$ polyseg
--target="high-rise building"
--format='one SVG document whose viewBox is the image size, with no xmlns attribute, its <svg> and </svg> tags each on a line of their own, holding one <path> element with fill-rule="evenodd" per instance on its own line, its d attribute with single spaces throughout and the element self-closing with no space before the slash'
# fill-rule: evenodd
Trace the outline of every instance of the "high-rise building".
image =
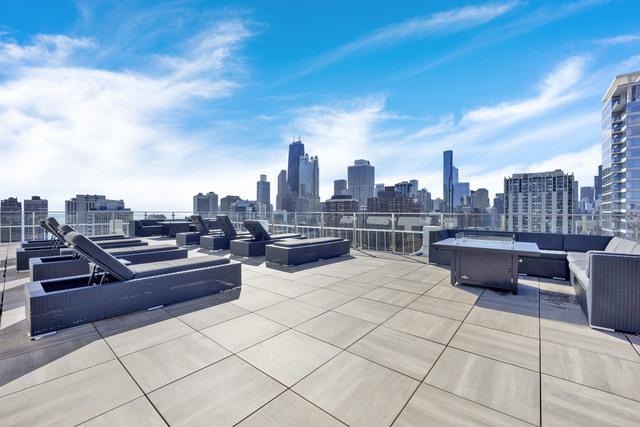
<svg viewBox="0 0 640 427">
<path fill-rule="evenodd" d="M 419 186 L 418 180 L 414 179 L 412 179 L 408 182 L 411 184 L 410 193 L 409 197 L 416 198 L 418 190 L 418 186 Z"/>
<path fill-rule="evenodd" d="M 411 212 L 409 213 L 420 212 L 420 208 L 412 198 L 404 196 L 399 192 L 395 190 L 395 186 L 385 187 L 385 191 L 380 192 L 377 197 L 372 197 L 367 200 L 367 209 L 369 212 L 400 213 Z"/>
<path fill-rule="evenodd" d="M 359 203 L 346 193 L 342 195 L 334 195 L 329 199 L 324 202 L 324 221 L 325 225 L 332 227 L 347 226 L 351 227 L 353 224 L 353 215 L 342 215 L 345 214 L 352 214 L 359 211 Z"/>
<path fill-rule="evenodd" d="M 556 170 L 551 172 L 514 174 L 511 178 L 505 178 L 504 183 L 506 225 L 508 231 L 516 231 L 562 233 L 573 233 L 573 222 L 574 204 L 573 187 L 574 178 L 573 174 L 566 174 L 561 170 Z"/>
<path fill-rule="evenodd" d="M 220 211 L 223 213 L 227 213 L 231 211 L 232 204 L 241 200 L 242 199 L 238 196 L 234 195 L 228 195 L 220 199 Z"/>
<path fill-rule="evenodd" d="M 594 202 L 600 203 L 599 202 L 601 198 L 602 190 L 602 165 L 598 165 L 598 174 L 594 176 Z"/>
<path fill-rule="evenodd" d="M 276 205 L 276 210 L 280 211 L 287 210 L 287 208 L 290 204 L 288 201 L 290 197 L 290 189 L 287 180 L 286 170 L 281 170 L 278 176 L 277 186 Z"/>
<path fill-rule="evenodd" d="M 600 207 L 602 230 L 613 235 L 634 239 L 640 238 L 640 71 L 615 77 L 603 97 L 602 102 L 602 190 Z"/>
<path fill-rule="evenodd" d="M 471 192 L 471 205 L 474 210 L 481 210 L 483 211 L 490 206 L 489 194 L 488 189 L 480 188 Z"/>
<path fill-rule="evenodd" d="M 496 193 L 494 198 L 493 201 L 493 207 L 495 207 L 498 215 L 500 215 L 504 214 L 505 201 L 505 197 L 504 193 Z"/>
<path fill-rule="evenodd" d="M 10 197 L 0 202 L 0 242 L 18 242 L 22 240 L 22 222 L 21 218 L 22 214 L 22 206 L 16 197 Z"/>
<path fill-rule="evenodd" d="M 127 222 L 133 220 L 133 214 L 130 209 L 126 208 L 123 200 L 118 200 L 108 199 L 102 195 L 83 195 L 79 194 L 75 197 L 65 201 L 65 220 L 67 224 L 73 224 L 78 231 L 91 235 L 100 234 L 107 234 L 121 230 L 122 224 Z"/>
<path fill-rule="evenodd" d="M 289 146 L 288 159 L 288 169 L 287 174 L 291 197 L 289 199 L 289 205 L 285 207 L 285 210 L 293 211 L 295 206 L 293 205 L 299 194 L 299 171 L 300 159 L 305 153 L 305 147 L 301 140 L 297 140 L 292 142 Z"/>
<path fill-rule="evenodd" d="M 587 200 L 585 201 L 593 202 L 594 198 L 594 187 L 586 186 L 588 187 L 581 187 L 580 190 L 580 200 Z"/>
<path fill-rule="evenodd" d="M 32 199 L 26 199 L 23 201 L 24 213 L 25 239 L 45 239 L 45 231 L 39 224 L 40 221 L 47 218 L 48 214 L 48 202 L 46 199 L 42 199 L 38 196 L 32 196 Z"/>
<path fill-rule="evenodd" d="M 353 198 L 359 202 L 361 209 L 367 206 L 367 202 L 368 198 L 374 197 L 375 173 L 375 167 L 371 165 L 369 161 L 362 159 L 354 160 L 354 164 L 348 167 L 348 189 Z"/>
<path fill-rule="evenodd" d="M 413 179 L 409 181 L 403 181 L 395 184 L 395 191 L 400 192 L 403 196 L 416 199 L 418 180 Z"/>
<path fill-rule="evenodd" d="M 455 182 L 453 188 L 453 200 L 452 198 L 453 209 L 458 208 L 464 205 L 469 205 L 468 201 L 471 197 L 470 186 L 470 182 Z"/>
<path fill-rule="evenodd" d="M 213 192 L 208 192 L 207 194 L 199 193 L 193 197 L 193 211 L 195 215 L 200 215 L 204 217 L 211 217 L 218 212 L 218 195 Z"/>
<path fill-rule="evenodd" d="M 299 158 L 299 186 L 295 206 L 295 210 L 299 212 L 316 212 L 320 210 L 319 183 L 319 164 L 318 157 L 306 154 Z"/>
<path fill-rule="evenodd" d="M 443 211 L 451 211 L 453 207 L 454 185 L 457 181 L 457 176 L 454 176 L 453 155 L 453 150 L 447 150 L 443 152 Z"/>
<path fill-rule="evenodd" d="M 343 179 L 337 179 L 339 180 L 334 180 L 334 190 L 333 195 L 345 195 L 347 191 L 347 180 Z"/>
<path fill-rule="evenodd" d="M 379 184 L 375 184 L 374 198 L 375 197 L 377 197 L 380 191 L 385 191 L 385 187 L 384 183 L 377 183 Z"/>
<path fill-rule="evenodd" d="M 260 204 L 264 205 L 267 212 L 271 212 L 270 191 L 270 183 L 267 179 L 267 177 L 265 174 L 260 175 L 260 179 L 257 183 L 257 200 Z"/>
<path fill-rule="evenodd" d="M 417 191 L 416 198 L 418 204 L 420 208 L 421 212 L 434 212 L 433 200 L 431 198 L 431 193 L 426 190 L 428 189 L 424 188 Z"/>
</svg>

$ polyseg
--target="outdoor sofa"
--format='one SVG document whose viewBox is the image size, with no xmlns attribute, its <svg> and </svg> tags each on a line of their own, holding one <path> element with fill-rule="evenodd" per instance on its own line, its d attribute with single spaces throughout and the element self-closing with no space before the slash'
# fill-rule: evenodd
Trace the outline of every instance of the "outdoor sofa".
<svg viewBox="0 0 640 427">
<path fill-rule="evenodd" d="M 202 235 L 200 238 L 199 244 L 201 248 L 209 250 L 214 250 L 229 249 L 231 240 L 252 238 L 250 232 L 242 232 L 238 233 L 227 215 L 218 215 L 216 218 L 216 222 L 219 227 L 219 232 Z"/>
<path fill-rule="evenodd" d="M 142 220 L 132 220 L 128 222 L 127 227 L 127 235 L 130 237 L 144 237 L 161 236 L 163 232 L 163 226 L 159 224 L 160 220 L 150 220 L 144 219 Z"/>
<path fill-rule="evenodd" d="M 330 237 L 320 237 L 322 238 L 277 240 L 265 246 L 265 261 L 286 266 L 303 264 L 307 263 L 341 256 L 349 254 L 350 248 L 350 242 L 346 239 Z"/>
<path fill-rule="evenodd" d="M 568 252 L 567 256 L 571 275 L 571 282 L 582 307 L 592 327 L 635 333 L 640 333 L 640 244 L 629 240 L 613 237 L 603 250 L 589 250 L 585 252 Z"/>
<path fill-rule="evenodd" d="M 25 284 L 26 317 L 31 337 L 82 324 L 100 320 L 136 311 L 159 307 L 169 304 L 239 288 L 241 284 L 241 263 L 214 256 L 206 256 L 128 266 L 80 233 L 73 232 L 64 236 L 69 245 L 95 266 L 92 274 L 33 282 Z"/>
<path fill-rule="evenodd" d="M 230 250 L 231 254 L 243 257 L 248 257 L 261 256 L 265 255 L 265 249 L 266 245 L 271 244 L 277 241 L 286 239 L 301 238 L 301 234 L 286 234 L 270 235 L 266 229 L 262 225 L 259 221 L 251 220 L 245 220 L 243 223 L 244 227 L 249 231 L 252 237 L 251 239 L 238 239 L 230 241 Z"/>
</svg>

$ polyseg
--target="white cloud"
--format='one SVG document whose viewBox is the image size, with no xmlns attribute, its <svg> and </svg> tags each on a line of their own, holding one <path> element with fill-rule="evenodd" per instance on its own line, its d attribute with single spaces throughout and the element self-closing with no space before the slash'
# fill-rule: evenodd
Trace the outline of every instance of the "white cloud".
<svg viewBox="0 0 640 427">
<path fill-rule="evenodd" d="M 528 170 L 530 172 L 553 171 L 551 170 L 561 169 L 566 173 L 574 173 L 576 179 L 580 182 L 581 186 L 593 185 L 593 178 L 597 171 L 597 167 L 601 162 L 602 157 L 600 144 L 595 144 L 579 151 L 560 154 L 541 162 L 529 165 Z"/>
<path fill-rule="evenodd" d="M 629 43 L 640 41 L 640 34 L 624 34 L 626 35 L 621 35 L 608 38 L 599 39 L 592 42 L 597 45 L 604 46 L 612 46 Z"/>
<path fill-rule="evenodd" d="M 517 0 L 500 3 L 491 3 L 479 6 L 469 6 L 440 12 L 427 16 L 414 18 L 398 23 L 391 24 L 380 28 L 366 35 L 332 50 L 312 60 L 310 64 L 300 72 L 294 74 L 293 78 L 309 74 L 352 55 L 393 45 L 408 39 L 423 37 L 436 34 L 440 36 L 461 31 L 484 24 L 501 16 L 512 10 L 518 4 Z"/>
<path fill-rule="evenodd" d="M 0 182 L 11 183 L 10 192 L 21 197 L 36 194 L 52 199 L 54 209 L 61 209 L 61 201 L 77 193 L 99 193 L 125 199 L 131 207 L 150 209 L 189 208 L 193 192 L 217 188 L 239 191 L 238 183 L 234 178 L 235 171 L 245 168 L 242 158 L 237 151 L 219 159 L 219 149 L 213 132 L 201 133 L 181 127 L 177 117 L 187 114 L 196 100 L 204 98 L 213 100 L 228 96 L 239 83 L 236 77 L 242 70 L 234 55 L 250 34 L 241 21 L 218 23 L 190 43 L 181 55 L 161 58 L 168 66 L 160 73 L 108 70 L 74 65 L 81 61 L 72 54 L 77 48 L 90 49 L 96 45 L 87 39 L 76 39 L 65 36 L 37 36 L 31 45 L 19 45 L 13 42 L 0 42 L 0 61 L 5 63 L 6 78 L 0 80 L 0 155 L 3 160 Z"/>
</svg>

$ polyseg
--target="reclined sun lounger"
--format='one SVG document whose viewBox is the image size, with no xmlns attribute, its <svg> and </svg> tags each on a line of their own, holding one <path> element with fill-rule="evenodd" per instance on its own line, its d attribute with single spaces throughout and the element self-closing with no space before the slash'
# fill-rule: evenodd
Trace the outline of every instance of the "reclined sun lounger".
<svg viewBox="0 0 640 427">
<path fill-rule="evenodd" d="M 230 243 L 230 250 L 231 254 L 246 257 L 260 256 L 265 255 L 265 246 L 279 240 L 301 238 L 301 234 L 288 234 L 270 235 L 266 229 L 262 225 L 259 221 L 249 220 L 245 220 L 243 223 L 245 228 L 251 233 L 253 239 L 244 239 L 232 240 Z"/>
<path fill-rule="evenodd" d="M 43 224 L 43 222 L 46 222 L 56 229 L 58 229 L 61 227 L 57 220 L 53 217 L 49 217 L 46 221 L 40 219 L 40 226 L 44 228 L 51 235 L 51 239 L 39 240 L 27 240 L 21 243 L 21 247 L 27 248 L 30 247 L 44 247 L 51 246 L 52 244 L 57 238 L 56 234 L 51 233 L 50 229 Z M 95 241 L 116 240 L 125 239 L 126 237 L 122 233 L 118 234 L 96 235 L 88 237 L 90 240 Z"/>
<path fill-rule="evenodd" d="M 219 233 L 220 231 L 216 229 L 212 230 L 205 220 L 199 215 L 193 215 L 189 217 L 197 231 L 193 231 L 178 233 L 176 235 L 176 244 L 180 246 L 195 245 L 199 244 L 201 236 L 206 235 L 212 234 L 214 235 Z"/>
<path fill-rule="evenodd" d="M 72 255 L 73 251 L 68 250 L 65 246 L 64 234 L 75 230 L 67 225 L 60 226 L 54 218 L 51 217 L 40 221 L 40 225 L 57 238 L 48 246 L 44 247 L 24 248 L 18 248 L 16 251 L 16 269 L 19 271 L 29 270 L 29 260 L 33 258 L 38 258 L 63 255 Z M 146 246 L 149 244 L 139 239 L 112 239 L 110 240 L 98 241 L 95 243 L 104 248 L 111 248 L 134 247 Z"/>
<path fill-rule="evenodd" d="M 227 215 L 218 215 L 216 221 L 220 227 L 220 233 L 214 234 L 204 235 L 200 237 L 200 248 L 211 250 L 230 249 L 230 241 L 238 239 L 246 239 L 251 237 L 250 232 L 242 232 L 238 233 Z"/>
<path fill-rule="evenodd" d="M 101 270 L 87 275 L 33 282 L 25 284 L 26 316 L 31 337 L 65 328 L 145 309 L 153 308 L 194 298 L 239 288 L 241 284 L 241 264 L 222 257 L 207 256 L 127 266 L 81 234 L 73 232 L 64 236 L 70 245 Z"/>
<path fill-rule="evenodd" d="M 287 266 L 290 265 L 297 265 L 331 258 L 349 254 L 350 248 L 350 242 L 346 239 L 330 237 L 323 238 L 301 239 L 292 239 L 276 241 L 266 246 L 265 253 L 265 261 Z"/>
</svg>

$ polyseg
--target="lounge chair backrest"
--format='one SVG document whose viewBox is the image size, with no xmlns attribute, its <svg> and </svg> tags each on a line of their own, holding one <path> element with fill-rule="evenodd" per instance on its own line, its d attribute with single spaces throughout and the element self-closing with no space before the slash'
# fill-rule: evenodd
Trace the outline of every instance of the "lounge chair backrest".
<svg viewBox="0 0 640 427">
<path fill-rule="evenodd" d="M 208 234 L 210 230 L 208 226 L 200 215 L 192 215 L 190 218 L 192 222 L 195 226 L 197 230 L 200 234 Z"/>
<path fill-rule="evenodd" d="M 48 217 L 47 220 L 48 224 L 52 227 L 59 229 L 60 225 L 58 221 L 53 217 Z"/>
<path fill-rule="evenodd" d="M 65 239 L 75 250 L 110 274 L 121 280 L 129 280 L 135 278 L 135 273 L 110 254 L 80 233 L 73 231 L 64 236 Z"/>
<path fill-rule="evenodd" d="M 254 239 L 258 241 L 269 240 L 272 238 L 266 229 L 265 229 L 259 221 L 251 220 L 245 220 L 243 223 L 245 228 L 250 232 Z"/>
<path fill-rule="evenodd" d="M 53 234 L 63 243 L 65 243 L 64 235 L 63 234 L 60 230 L 60 225 L 55 218 L 51 217 L 46 218 L 46 222 L 48 226 L 48 231 Z"/>
<path fill-rule="evenodd" d="M 219 226 L 225 236 L 231 238 L 236 237 L 237 234 L 235 228 L 227 215 L 216 215 L 216 219 Z"/>
<path fill-rule="evenodd" d="M 60 227 L 61 232 L 65 235 L 72 232 L 73 232 L 77 231 L 70 226 L 65 224 Z"/>
</svg>

